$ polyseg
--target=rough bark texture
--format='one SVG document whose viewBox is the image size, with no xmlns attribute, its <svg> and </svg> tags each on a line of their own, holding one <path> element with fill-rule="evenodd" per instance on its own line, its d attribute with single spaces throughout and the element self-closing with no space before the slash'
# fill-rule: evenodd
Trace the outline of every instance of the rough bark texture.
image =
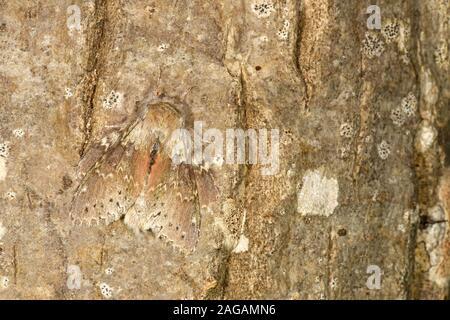
<svg viewBox="0 0 450 320">
<path fill-rule="evenodd" d="M 179 299 L 183 298 L 264 299 L 447 299 L 450 276 L 450 100 L 448 47 L 450 6 L 448 0 L 414 0 L 380 1 L 382 30 L 367 30 L 367 2 L 330 0 L 234 0 L 212 1 L 144 0 L 38 1 L 0 0 L 0 298 L 67 299 Z M 187 127 L 202 120 L 208 128 L 280 129 L 279 171 L 273 175 L 263 175 L 259 164 L 225 165 L 209 168 L 219 195 L 212 203 L 203 204 L 203 192 L 194 193 L 201 222 L 198 242 L 193 252 L 185 252 L 149 232 L 135 232 L 121 219 L 107 225 L 89 226 L 74 224 L 69 210 L 81 182 L 80 167 L 83 161 L 101 161 L 102 151 L 97 149 L 103 138 L 128 126 L 140 110 L 165 103 L 181 111 Z M 381 288 L 373 291 L 366 286 L 368 265 L 381 267 Z M 81 29 L 67 27 L 69 5 L 78 5 L 81 15 Z"/>
</svg>

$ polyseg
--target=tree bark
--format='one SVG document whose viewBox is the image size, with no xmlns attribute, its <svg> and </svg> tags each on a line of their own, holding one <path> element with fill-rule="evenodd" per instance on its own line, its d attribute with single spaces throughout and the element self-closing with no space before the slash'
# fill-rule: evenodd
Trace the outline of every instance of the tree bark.
<svg viewBox="0 0 450 320">
<path fill-rule="evenodd" d="M 450 170 L 449 3 L 445 0 L 378 1 L 382 29 L 369 29 L 369 2 L 328 0 L 130 1 L 119 0 L 63 1 L 0 1 L 0 298 L 31 299 L 448 299 L 450 275 Z M 248 133 L 279 130 L 279 148 L 271 162 L 242 163 L 189 164 L 187 174 L 173 177 L 173 169 L 161 172 L 166 189 L 157 195 L 166 201 L 159 220 L 167 228 L 180 222 L 181 236 L 142 226 L 143 220 L 156 213 L 148 207 L 156 193 L 145 184 L 139 191 L 148 206 L 137 214 L 138 195 L 123 189 L 133 203 L 118 219 L 106 224 L 93 225 L 82 212 L 74 212 L 73 203 L 97 203 L 113 185 L 106 177 L 133 176 L 135 167 L 145 162 L 149 181 L 155 178 L 170 144 L 154 140 L 149 131 L 167 132 L 179 122 L 191 133 L 200 121 L 206 129 L 215 129 L 226 137 L 227 130 L 241 129 Z M 260 144 L 275 152 L 274 138 L 266 145 L 259 134 Z M 176 110 L 176 121 L 159 110 Z M 189 243 L 183 237 L 191 233 L 199 236 Z M 113 155 L 121 148 L 126 149 L 118 161 Z M 154 153 L 138 153 L 141 144 Z M 264 175 L 269 166 L 276 170 Z M 74 223 L 80 216 L 83 224 Z"/>
</svg>

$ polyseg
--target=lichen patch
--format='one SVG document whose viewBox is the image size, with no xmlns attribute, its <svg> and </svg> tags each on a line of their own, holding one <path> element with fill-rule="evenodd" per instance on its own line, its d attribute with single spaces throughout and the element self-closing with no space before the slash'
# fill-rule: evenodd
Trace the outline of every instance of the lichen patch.
<svg viewBox="0 0 450 320">
<path fill-rule="evenodd" d="M 7 289 L 9 286 L 9 278 L 7 276 L 3 276 L 1 277 L 0 278 L 0 289 Z"/>
<path fill-rule="evenodd" d="M 379 38 L 377 34 L 368 32 L 367 31 L 364 39 L 362 43 L 362 49 L 365 54 L 368 58 L 380 57 L 381 55 L 384 51 L 384 45 L 383 41 Z"/>
<path fill-rule="evenodd" d="M 104 298 L 109 299 L 112 297 L 113 293 L 113 291 L 109 285 L 105 283 L 100 283 L 99 288 L 101 293 Z"/>
<path fill-rule="evenodd" d="M 253 11 L 257 16 L 259 18 L 266 18 L 270 16 L 273 11 L 274 13 L 275 9 L 273 4 L 271 1 L 263 0 L 258 0 L 253 3 L 251 7 Z"/>
</svg>

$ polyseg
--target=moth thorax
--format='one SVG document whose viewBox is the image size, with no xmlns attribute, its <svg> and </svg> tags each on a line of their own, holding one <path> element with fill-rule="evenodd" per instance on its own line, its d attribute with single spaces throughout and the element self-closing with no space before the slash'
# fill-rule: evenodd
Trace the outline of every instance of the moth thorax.
<svg viewBox="0 0 450 320">
<path fill-rule="evenodd" d="M 139 126 L 129 134 L 128 140 L 135 145 L 135 147 L 140 149 L 144 149 L 149 145 L 153 145 L 156 140 L 160 139 L 160 134 L 154 130 L 149 129 L 144 126 Z"/>
</svg>

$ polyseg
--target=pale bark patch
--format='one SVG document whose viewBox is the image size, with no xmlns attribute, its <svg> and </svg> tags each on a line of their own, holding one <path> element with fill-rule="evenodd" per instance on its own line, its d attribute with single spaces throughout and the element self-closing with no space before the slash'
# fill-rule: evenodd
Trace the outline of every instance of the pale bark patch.
<svg viewBox="0 0 450 320">
<path fill-rule="evenodd" d="M 322 175 L 321 171 L 318 170 L 314 171 L 308 171 L 303 178 L 303 184 L 298 196 L 298 202 L 297 211 L 303 215 L 314 215 L 329 216 L 333 214 L 335 209 L 338 205 L 338 198 L 339 188 L 338 181 L 333 178 L 328 178 Z"/>
</svg>

